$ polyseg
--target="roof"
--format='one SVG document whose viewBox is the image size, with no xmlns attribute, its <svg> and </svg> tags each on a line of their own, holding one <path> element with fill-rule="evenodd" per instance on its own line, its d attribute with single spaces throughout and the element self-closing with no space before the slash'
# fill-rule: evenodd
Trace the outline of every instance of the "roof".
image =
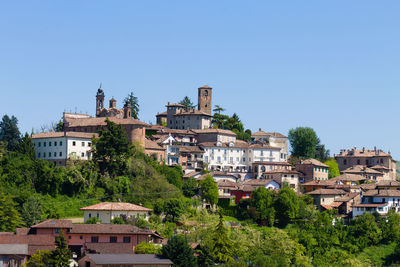
<svg viewBox="0 0 400 267">
<path fill-rule="evenodd" d="M 136 263 L 134 264 L 153 265 L 170 265 L 174 264 L 168 259 L 162 258 L 161 256 L 152 254 L 88 254 L 87 256 L 97 264 L 99 265 L 124 264 L 131 264 Z"/>
<path fill-rule="evenodd" d="M 347 202 L 353 199 L 359 195 L 360 195 L 360 193 L 354 192 L 352 193 L 348 193 L 345 195 L 341 197 L 335 199 L 335 202 Z"/>
<path fill-rule="evenodd" d="M 236 136 L 236 133 L 230 130 L 224 129 L 208 128 L 210 129 L 197 129 L 191 130 L 194 132 L 198 134 L 212 134 L 210 133 L 217 134 L 222 134 L 227 135 Z"/>
<path fill-rule="evenodd" d="M 201 172 L 193 171 L 188 173 L 187 173 L 183 175 L 183 178 L 188 178 L 193 177 L 197 175 L 201 175 Z"/>
<path fill-rule="evenodd" d="M 70 220 L 64 220 L 54 219 L 50 219 L 35 225 L 31 226 L 31 228 L 72 228 L 72 221 Z"/>
<path fill-rule="evenodd" d="M 342 173 L 362 174 L 366 173 L 369 174 L 377 174 L 384 175 L 380 172 L 362 165 L 354 165 L 342 171 Z"/>
<path fill-rule="evenodd" d="M 376 188 L 376 184 L 361 184 L 360 187 L 361 188 L 364 190 L 371 190 Z"/>
<path fill-rule="evenodd" d="M 156 142 L 151 140 L 150 140 L 146 138 L 145 141 L 145 149 L 156 150 L 160 150 L 164 151 L 166 149 L 162 147 Z"/>
<path fill-rule="evenodd" d="M 260 128 L 259 131 L 255 132 L 251 135 L 252 137 L 255 136 L 255 137 L 260 136 L 272 136 L 278 138 L 287 138 L 286 136 L 280 133 L 276 132 L 268 132 L 262 131 Z"/>
<path fill-rule="evenodd" d="M 265 186 L 270 183 L 275 181 L 272 179 L 250 179 L 248 180 L 247 180 L 243 183 L 244 185 L 259 186 Z"/>
<path fill-rule="evenodd" d="M 83 138 L 92 139 L 93 136 L 98 137 L 98 134 L 96 133 L 76 132 L 48 132 L 44 133 L 32 134 L 31 137 L 32 139 L 51 138 L 71 137 L 79 138 Z"/>
<path fill-rule="evenodd" d="M 0 255 L 10 255 L 14 254 L 17 255 L 27 255 L 28 253 L 28 244 L 0 244 Z"/>
<path fill-rule="evenodd" d="M 399 181 L 389 180 L 381 180 L 376 183 L 376 187 L 377 186 L 381 187 L 379 186 L 392 187 L 398 187 L 400 186 L 400 182 Z"/>
<path fill-rule="evenodd" d="M 341 175 L 330 179 L 331 180 L 339 181 L 354 182 L 365 180 L 366 180 L 366 178 L 362 176 L 354 174 L 345 173 Z"/>
<path fill-rule="evenodd" d="M 338 208 L 339 206 L 343 204 L 343 202 L 333 202 L 329 204 L 320 204 L 320 206 L 328 210 L 330 210 L 334 208 Z"/>
<path fill-rule="evenodd" d="M 318 189 L 311 192 L 306 193 L 306 194 L 313 195 L 345 195 L 346 193 L 346 192 L 340 189 Z"/>
<path fill-rule="evenodd" d="M 280 147 L 276 147 L 265 144 L 251 144 L 250 143 L 249 148 L 258 149 L 273 149 L 278 150 L 282 149 Z"/>
<path fill-rule="evenodd" d="M 309 164 L 321 167 L 325 167 L 328 168 L 329 166 L 315 159 L 309 158 L 311 159 L 308 159 L 300 161 L 299 165 L 300 164 Z"/>
<path fill-rule="evenodd" d="M 92 126 L 106 126 L 106 122 L 104 121 L 108 118 L 104 117 L 98 117 L 96 118 L 84 118 L 74 119 L 66 118 L 66 126 L 67 128 L 71 127 Z M 115 117 L 109 117 L 108 119 L 113 122 L 119 125 L 137 125 L 147 127 L 150 125 L 141 121 L 131 118 L 125 118 L 123 119 Z"/>
<path fill-rule="evenodd" d="M 336 184 L 337 181 L 330 179 L 328 180 L 312 180 L 308 182 L 306 182 L 300 185 L 305 186 L 328 186 Z"/>
<path fill-rule="evenodd" d="M 369 168 L 372 168 L 370 169 L 381 170 L 388 170 L 386 171 L 390 170 L 390 169 L 382 165 L 376 165 Z"/>
<path fill-rule="evenodd" d="M 374 189 L 376 190 L 369 190 L 364 193 L 363 196 L 376 197 L 400 197 L 400 190 L 378 190 Z"/>
<path fill-rule="evenodd" d="M 250 192 L 252 192 L 256 190 L 256 188 L 254 186 L 250 185 L 242 185 L 238 186 L 235 190 L 231 190 L 234 191 Z"/>
<path fill-rule="evenodd" d="M 381 150 L 367 150 L 363 149 L 359 150 L 355 149 L 350 149 L 352 150 L 342 150 L 339 155 L 335 155 L 335 157 L 373 157 L 378 156 L 391 157 L 391 155 L 386 153 Z"/>
<path fill-rule="evenodd" d="M 180 146 L 179 151 L 182 153 L 204 153 L 204 149 L 203 151 L 199 146 Z"/>
<path fill-rule="evenodd" d="M 177 103 L 170 103 L 168 102 L 167 106 L 166 104 L 167 108 L 169 106 L 175 106 L 184 108 L 185 106 L 183 104 Z"/>
<path fill-rule="evenodd" d="M 71 228 L 70 233 L 82 234 L 86 233 L 87 234 L 99 234 L 103 233 L 112 234 L 144 234 L 153 235 L 153 232 L 149 230 L 143 229 L 130 225 L 107 224 L 74 224 L 72 230 Z"/>
<path fill-rule="evenodd" d="M 214 178 L 220 176 L 226 177 L 230 177 L 236 180 L 238 178 L 232 174 L 227 173 L 229 172 L 217 171 L 213 171 L 209 173 L 205 173 L 201 175 L 201 176 L 197 178 L 198 181 L 203 180 L 207 177 L 206 176 L 210 175 Z"/>
<path fill-rule="evenodd" d="M 37 250 L 52 250 L 55 248 L 54 241 L 54 236 L 50 235 L 17 235 L 12 234 L 8 235 L 0 235 L 0 244 L 4 245 L 19 244 L 23 245 L 28 246 L 28 249 L 27 254 L 30 255 L 35 254 Z M 16 249 L 22 249 L 22 245 L 20 248 L 13 247 Z M 3 246 L 4 249 L 8 246 Z"/>
<path fill-rule="evenodd" d="M 387 205 L 389 203 L 360 203 L 358 204 L 354 204 L 351 206 L 356 207 L 382 207 Z"/>
<path fill-rule="evenodd" d="M 267 170 L 264 172 L 262 173 L 267 174 L 301 174 L 298 171 L 294 170 L 279 169 L 275 169 L 273 170 Z"/>
<path fill-rule="evenodd" d="M 272 165 L 287 166 L 291 166 L 291 164 L 287 162 L 277 162 L 261 161 L 255 161 L 257 162 L 252 162 L 252 165 Z"/>
<path fill-rule="evenodd" d="M 207 85 L 202 85 L 204 86 L 199 87 L 199 89 L 211 89 L 213 88 Z"/>
<path fill-rule="evenodd" d="M 218 188 L 237 188 L 238 184 L 235 182 L 233 182 L 229 180 L 225 179 L 220 179 L 222 180 L 218 180 L 217 183 Z"/>
<path fill-rule="evenodd" d="M 137 205 L 129 203 L 119 202 L 103 202 L 97 204 L 81 208 L 79 209 L 84 211 L 87 210 L 94 210 L 99 211 L 97 210 L 110 211 L 142 211 L 149 212 L 153 210 Z"/>
<path fill-rule="evenodd" d="M 233 146 L 230 146 L 230 143 L 214 142 L 203 142 L 198 144 L 198 146 L 204 147 L 221 148 L 247 148 L 249 147 L 249 143 L 246 142 L 241 140 L 235 140 L 237 141 L 233 142 Z M 218 143 L 222 144 L 219 146 L 217 146 Z"/>
<path fill-rule="evenodd" d="M 160 113 L 159 113 L 155 116 L 157 117 L 166 117 L 167 115 L 167 111 L 164 112 Z"/>
<path fill-rule="evenodd" d="M 181 110 L 181 111 L 176 113 L 176 114 L 173 115 L 176 116 L 184 116 L 197 115 L 195 116 L 200 115 L 205 116 L 212 117 L 211 115 L 205 112 L 199 110 L 193 109 L 186 111 Z"/>
<path fill-rule="evenodd" d="M 98 253 L 102 254 L 109 253 L 121 254 L 128 253 L 133 253 L 133 248 L 131 243 L 86 243 L 86 249 L 93 253 Z"/>
</svg>

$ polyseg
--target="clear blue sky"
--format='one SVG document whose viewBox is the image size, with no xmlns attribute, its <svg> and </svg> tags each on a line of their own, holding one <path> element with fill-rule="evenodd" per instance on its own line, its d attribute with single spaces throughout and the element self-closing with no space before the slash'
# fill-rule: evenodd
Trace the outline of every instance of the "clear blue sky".
<svg viewBox="0 0 400 267">
<path fill-rule="evenodd" d="M 120 107 L 123 98 L 132 90 L 140 99 L 140 120 L 155 122 L 154 114 L 164 111 L 167 101 L 177 102 L 187 95 L 197 102 L 197 88 L 205 83 L 213 87 L 213 103 L 225 107 L 230 114 L 237 112 L 247 128 L 254 130 L 278 131 L 286 135 L 289 129 L 298 126 L 311 126 L 333 154 L 341 148 L 376 146 L 391 151 L 395 158 L 400 159 L 399 129 L 400 39 L 400 1 L 220 1 L 4 1 L 0 3 L 0 114 L 16 115 L 24 132 L 60 119 L 64 110 L 75 110 L 94 114 L 96 89 L 101 81 L 108 101 L 113 95 Z"/>
</svg>

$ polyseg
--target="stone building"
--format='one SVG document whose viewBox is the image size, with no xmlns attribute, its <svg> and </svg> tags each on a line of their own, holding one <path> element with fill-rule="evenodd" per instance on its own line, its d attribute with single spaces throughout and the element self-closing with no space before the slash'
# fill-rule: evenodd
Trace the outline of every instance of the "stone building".
<svg viewBox="0 0 400 267">
<path fill-rule="evenodd" d="M 303 160 L 296 164 L 296 171 L 298 171 L 302 174 L 303 178 L 302 177 L 303 182 L 306 182 L 314 180 L 328 180 L 329 176 L 329 166 L 315 159 L 306 159 L 308 160 Z"/>
<path fill-rule="evenodd" d="M 278 147 L 282 148 L 281 149 L 281 157 L 283 160 L 287 160 L 288 154 L 287 150 L 288 144 L 288 138 L 285 136 L 277 132 L 264 132 L 260 127 L 259 130 L 251 135 L 251 138 L 252 142 L 262 141 L 265 142 L 271 146 Z"/>
<path fill-rule="evenodd" d="M 371 169 L 376 171 L 381 172 L 384 180 L 396 180 L 396 162 L 389 153 L 386 153 L 379 149 L 378 150 L 375 146 L 374 150 L 368 150 L 364 148 L 359 150 L 355 148 L 348 150 L 344 149 L 340 151 L 340 154 L 334 155 L 339 167 L 339 170 L 342 172 L 347 169 L 356 165 L 367 167 Z"/>
</svg>

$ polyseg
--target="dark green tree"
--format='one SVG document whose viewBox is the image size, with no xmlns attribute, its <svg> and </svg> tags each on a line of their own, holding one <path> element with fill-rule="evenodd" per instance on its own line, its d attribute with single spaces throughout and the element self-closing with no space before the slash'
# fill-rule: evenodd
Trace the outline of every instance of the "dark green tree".
<svg viewBox="0 0 400 267">
<path fill-rule="evenodd" d="M 114 217 L 111 221 L 112 224 L 125 224 L 125 222 L 123 218 L 119 216 L 118 217 Z"/>
<path fill-rule="evenodd" d="M 167 245 L 163 246 L 161 251 L 163 256 L 171 260 L 174 264 L 174 266 L 185 267 L 194 267 L 198 265 L 195 258 L 193 249 L 189 246 L 187 242 L 183 236 L 176 235 L 169 239 Z"/>
<path fill-rule="evenodd" d="M 219 114 L 224 111 L 225 111 L 225 109 L 218 105 L 215 105 L 214 109 L 213 110 L 214 112 Z"/>
<path fill-rule="evenodd" d="M 21 215 L 24 221 L 26 226 L 29 227 L 38 223 L 41 222 L 41 217 L 43 209 L 41 202 L 34 196 L 32 194 L 22 206 L 22 208 Z"/>
<path fill-rule="evenodd" d="M 72 253 L 69 249 L 63 234 L 63 230 L 62 232 L 61 230 L 59 236 L 57 236 L 55 241 L 56 249 L 51 252 L 51 256 L 50 257 L 53 264 L 58 267 L 69 267 L 69 261 L 72 257 Z"/>
<path fill-rule="evenodd" d="M 178 103 L 183 105 L 185 106 L 185 110 L 189 110 L 195 108 L 195 106 L 191 100 L 188 96 L 186 96 Z"/>
<path fill-rule="evenodd" d="M 124 100 L 124 103 L 129 103 L 129 104 L 131 108 L 131 113 L 133 118 L 135 119 L 139 119 L 139 102 L 137 97 L 135 96 L 134 95 L 132 91 Z"/>
<path fill-rule="evenodd" d="M 123 130 L 121 125 L 117 125 L 113 122 L 107 119 L 105 121 L 107 124 L 105 131 L 104 129 L 99 130 L 99 138 L 93 138 L 93 145 L 94 151 L 93 156 L 93 160 L 99 164 L 100 170 L 103 173 L 107 172 L 113 177 L 120 175 L 122 175 L 126 172 L 127 168 L 128 161 L 133 154 L 133 150 L 130 144 L 125 131 Z"/>
<path fill-rule="evenodd" d="M 327 161 L 330 156 L 330 152 L 329 149 L 326 149 L 324 144 L 320 144 L 318 139 L 318 143 L 316 147 L 316 151 L 315 158 L 320 161 L 322 162 Z"/>
<path fill-rule="evenodd" d="M 0 231 L 7 232 L 11 232 L 15 231 L 17 227 L 22 227 L 23 223 L 22 219 L 16 208 L 16 204 L 11 197 L 7 195 L 1 190 L 0 191 Z"/>
<path fill-rule="evenodd" d="M 172 221 L 174 222 L 183 214 L 185 210 L 184 205 L 180 199 L 172 198 L 173 199 L 169 199 L 164 202 L 164 212 L 167 217 L 168 218 Z"/>
<path fill-rule="evenodd" d="M 54 131 L 56 132 L 60 132 L 64 131 L 64 125 L 62 120 L 60 120 L 56 125 Z"/>
<path fill-rule="evenodd" d="M 270 190 L 269 190 L 264 187 L 259 187 L 252 193 L 251 198 L 251 206 L 254 210 L 253 218 L 259 223 L 263 225 L 273 226 L 275 219 L 275 210 L 273 204 L 274 197 L 274 193 Z"/>
<path fill-rule="evenodd" d="M 96 217 L 92 217 L 88 219 L 85 223 L 86 224 L 94 224 L 101 223 L 101 220 Z"/>
<path fill-rule="evenodd" d="M 315 158 L 316 153 L 316 149 L 319 142 L 317 135 L 313 129 L 308 127 L 299 127 L 290 130 L 288 137 L 292 150 L 292 157 Z"/>
<path fill-rule="evenodd" d="M 18 121 L 16 117 L 12 116 L 11 119 L 8 115 L 4 115 L 1 122 L 0 123 L 0 141 L 7 142 L 7 150 L 10 151 L 16 151 L 20 142 L 21 138 L 21 135 L 18 126 Z"/>
<path fill-rule="evenodd" d="M 36 160 L 36 156 L 34 144 L 28 133 L 25 133 L 25 134 L 18 146 L 18 152 L 26 155 L 32 160 Z"/>
<path fill-rule="evenodd" d="M 382 232 L 376 223 L 374 215 L 370 213 L 365 213 L 352 221 L 351 229 L 352 235 L 355 240 L 355 244 L 357 244 L 360 249 L 364 249 L 366 247 L 379 244 L 382 238 Z"/>
<path fill-rule="evenodd" d="M 188 178 L 183 184 L 182 189 L 183 193 L 185 196 L 190 198 L 194 196 L 198 193 L 198 183 L 196 179 L 192 177 Z"/>
<path fill-rule="evenodd" d="M 284 227 L 295 219 L 299 210 L 299 200 L 295 192 L 291 188 L 287 187 L 283 187 L 280 189 L 274 204 L 276 214 L 276 218 L 280 227 Z"/>
<path fill-rule="evenodd" d="M 223 218 L 222 213 L 220 213 L 219 216 L 219 221 L 217 225 L 213 234 L 212 243 L 212 254 L 216 263 L 225 263 L 233 261 L 233 246 L 232 242 L 231 242 L 228 234 L 228 230 L 225 226 L 225 222 Z"/>
<path fill-rule="evenodd" d="M 386 218 L 381 220 L 380 225 L 380 227 L 382 231 L 382 237 L 384 241 L 388 243 L 394 241 L 398 242 L 399 240 L 400 242 L 400 215 L 394 211 L 395 210 L 390 209 L 387 214 Z"/>
<path fill-rule="evenodd" d="M 218 203 L 218 195 L 219 197 L 218 187 L 213 178 L 211 175 L 207 175 L 204 180 L 200 181 L 200 190 L 203 201 L 204 200 L 210 204 L 213 205 Z"/>
</svg>

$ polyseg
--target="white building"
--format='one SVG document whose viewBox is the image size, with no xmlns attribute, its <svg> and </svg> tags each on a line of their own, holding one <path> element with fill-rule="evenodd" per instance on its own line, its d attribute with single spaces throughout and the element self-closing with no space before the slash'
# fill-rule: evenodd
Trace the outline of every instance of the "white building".
<svg viewBox="0 0 400 267">
<path fill-rule="evenodd" d="M 361 203 L 353 205 L 353 218 L 361 215 L 366 212 L 372 213 L 376 211 L 377 212 L 382 215 L 386 215 L 389 210 L 392 209 L 399 213 L 400 213 L 400 190 L 369 190 L 363 194 Z"/>
<path fill-rule="evenodd" d="M 142 216 L 147 219 L 148 215 L 153 210 L 140 206 L 129 203 L 115 202 L 104 202 L 82 208 L 80 210 L 84 211 L 84 223 L 91 218 L 95 217 L 103 223 L 111 223 L 113 219 L 117 217 L 121 217 L 130 218 L 138 216 Z"/>
<path fill-rule="evenodd" d="M 50 132 L 46 133 L 33 134 L 31 137 L 33 141 L 35 147 L 36 155 L 37 159 L 42 159 L 54 162 L 57 165 L 66 165 L 67 160 L 71 159 L 74 160 L 89 160 L 91 157 L 91 153 L 92 137 L 98 135 L 93 133 L 73 132 Z"/>
</svg>

